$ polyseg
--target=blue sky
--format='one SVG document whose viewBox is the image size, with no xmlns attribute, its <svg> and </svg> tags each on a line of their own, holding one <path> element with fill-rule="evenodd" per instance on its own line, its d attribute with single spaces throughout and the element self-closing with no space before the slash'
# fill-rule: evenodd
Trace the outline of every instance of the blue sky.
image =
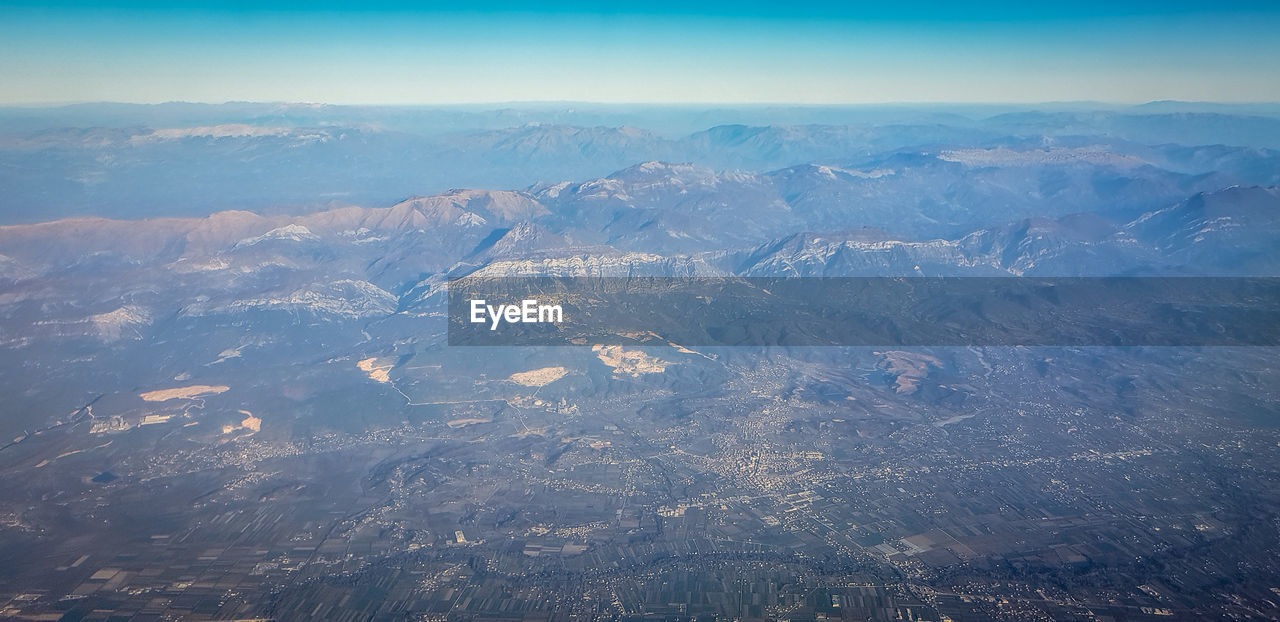
<svg viewBox="0 0 1280 622">
<path fill-rule="evenodd" d="M 544 3 L 533 9 L 519 3 L 447 4 L 310 2 L 224 3 L 198 0 L 179 9 L 152 2 L 19 2 L 0 7 L 0 104 L 22 104 L 91 101 L 287 101 L 362 104 L 462 103 L 531 101 L 783 103 L 980 102 L 1100 101 L 1122 103 L 1163 99 L 1280 102 L 1280 3 L 1078 2 L 1035 7 L 1027 3 L 886 2 L 868 3 L 696 3 L 664 1 L 600 5 L 584 2 Z"/>
</svg>

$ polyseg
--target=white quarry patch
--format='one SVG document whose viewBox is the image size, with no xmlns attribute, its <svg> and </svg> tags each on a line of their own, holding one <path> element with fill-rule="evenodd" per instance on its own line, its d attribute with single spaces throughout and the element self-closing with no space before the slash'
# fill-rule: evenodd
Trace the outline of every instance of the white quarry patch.
<svg viewBox="0 0 1280 622">
<path fill-rule="evenodd" d="M 192 399 L 208 395 L 218 394 L 228 391 L 230 387 L 223 385 L 191 385 L 189 386 L 158 390 L 140 393 L 139 397 L 145 401 L 154 402 L 166 401 L 174 399 Z"/>
<path fill-rule="evenodd" d="M 641 350 L 626 350 L 620 346 L 610 346 L 596 345 L 591 348 L 602 363 L 614 369 L 614 375 L 629 375 L 633 377 L 638 377 L 643 374 L 660 373 L 664 372 L 669 363 L 647 354 Z"/>
<path fill-rule="evenodd" d="M 489 423 L 493 420 L 488 418 L 464 417 L 466 418 L 458 418 L 446 422 L 446 425 L 450 428 L 456 429 L 478 424 Z"/>
<path fill-rule="evenodd" d="M 922 353 L 902 351 L 888 351 L 881 354 L 884 358 L 884 365 L 888 372 L 896 377 L 894 386 L 897 393 L 902 394 L 911 394 L 916 392 L 921 381 L 928 376 L 930 368 L 942 368 L 942 362 L 935 357 Z"/>
<path fill-rule="evenodd" d="M 357 362 L 357 368 L 366 373 L 369 378 L 381 383 L 390 383 L 389 372 L 394 366 L 394 361 L 390 361 L 386 359 L 380 359 L 376 357 L 372 357 L 361 360 Z"/>
<path fill-rule="evenodd" d="M 238 425 L 224 425 L 222 429 L 222 434 L 228 434 L 240 430 L 247 430 L 251 433 L 255 433 L 261 430 L 262 419 L 253 415 L 250 411 L 241 409 L 239 413 L 246 416 Z"/>
<path fill-rule="evenodd" d="M 551 383 L 565 376 L 568 372 L 567 368 L 560 366 L 553 366 L 516 373 L 510 376 L 509 380 L 520 385 L 534 387 L 540 387 Z"/>
</svg>

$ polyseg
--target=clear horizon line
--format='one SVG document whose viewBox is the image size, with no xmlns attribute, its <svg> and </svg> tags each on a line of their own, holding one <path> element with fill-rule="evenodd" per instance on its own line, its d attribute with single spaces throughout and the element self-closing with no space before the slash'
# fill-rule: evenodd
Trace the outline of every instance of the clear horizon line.
<svg viewBox="0 0 1280 622">
<path fill-rule="evenodd" d="M 170 105 L 191 105 L 220 106 L 240 104 L 259 105 L 358 107 L 376 108 L 518 106 L 555 105 L 632 106 L 675 107 L 775 106 L 800 108 L 898 106 L 922 107 L 935 106 L 1035 106 L 1058 105 L 1096 105 L 1118 107 L 1135 107 L 1159 103 L 1231 106 L 1255 106 L 1280 105 L 1280 100 L 1200 100 L 1158 99 L 1137 101 L 1073 100 L 1011 101 L 987 100 L 913 101 L 903 100 L 828 102 L 778 101 L 654 101 L 562 100 L 499 100 L 444 102 L 420 102 L 342 103 L 311 101 L 267 100 L 228 100 L 220 101 L 168 100 L 156 102 L 113 100 L 85 100 L 38 102 L 0 102 L 0 108 L 31 108 L 42 109 L 94 105 L 159 106 Z"/>
</svg>

